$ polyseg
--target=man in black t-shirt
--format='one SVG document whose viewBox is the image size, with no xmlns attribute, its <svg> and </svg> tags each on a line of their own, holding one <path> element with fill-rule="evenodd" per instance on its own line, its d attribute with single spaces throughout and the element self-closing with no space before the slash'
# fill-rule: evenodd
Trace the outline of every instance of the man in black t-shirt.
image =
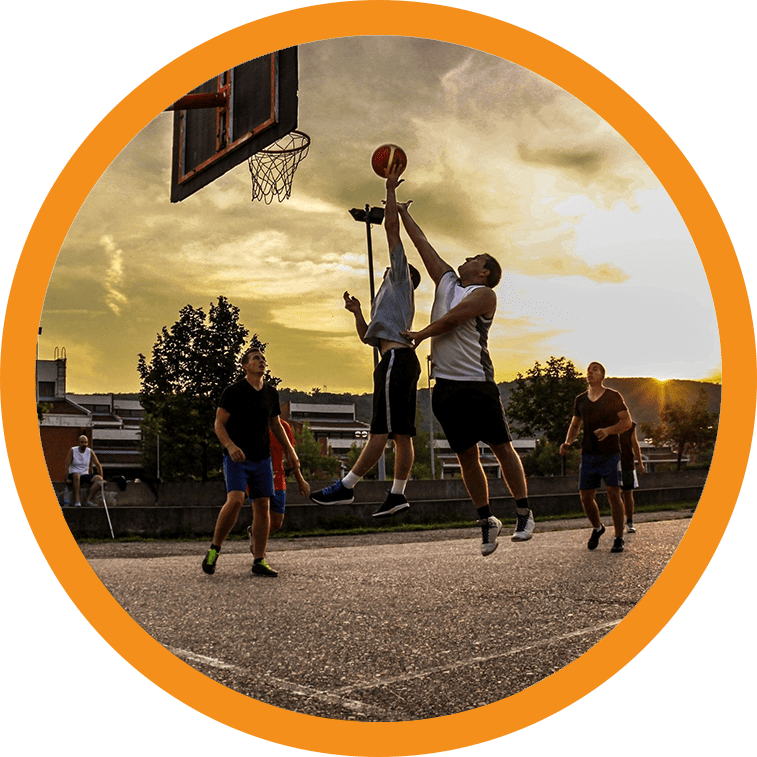
<svg viewBox="0 0 757 757">
<path fill-rule="evenodd" d="M 224 448 L 223 463 L 227 492 L 227 498 L 217 519 L 212 543 L 202 564 L 203 572 L 213 575 L 222 545 L 235 524 L 248 490 L 253 509 L 252 550 L 254 560 L 252 574 L 275 577 L 278 573 L 270 567 L 265 558 L 270 522 L 270 498 L 275 494 L 270 453 L 269 431 L 281 445 L 288 462 L 293 469 L 299 469 L 299 459 L 281 424 L 278 391 L 263 380 L 268 363 L 259 348 L 250 348 L 242 356 L 242 367 L 245 373 L 244 378 L 226 388 L 222 393 L 217 410 L 214 430 Z"/>
<path fill-rule="evenodd" d="M 605 530 L 595 498 L 596 490 L 604 479 L 608 498 L 611 506 L 615 538 L 611 552 L 623 552 L 624 509 L 620 489 L 621 483 L 619 434 L 630 428 L 632 423 L 628 409 L 620 393 L 604 386 L 605 369 L 600 363 L 591 362 L 587 370 L 588 390 L 575 398 L 573 417 L 565 441 L 560 448 L 560 453 L 565 456 L 583 427 L 582 453 L 579 488 L 583 509 L 594 528 L 588 543 L 589 550 L 597 549 L 599 539 Z"/>
</svg>

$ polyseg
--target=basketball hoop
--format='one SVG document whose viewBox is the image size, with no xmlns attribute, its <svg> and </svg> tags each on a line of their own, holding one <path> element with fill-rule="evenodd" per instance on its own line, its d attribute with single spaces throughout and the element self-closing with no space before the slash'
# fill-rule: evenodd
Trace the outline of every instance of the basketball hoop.
<svg viewBox="0 0 757 757">
<path fill-rule="evenodd" d="M 307 134 L 298 130 L 294 130 L 270 146 L 257 152 L 248 159 L 248 163 L 252 179 L 252 199 L 270 204 L 275 195 L 280 202 L 290 197 L 293 176 L 301 160 L 307 156 L 311 140 Z"/>
</svg>

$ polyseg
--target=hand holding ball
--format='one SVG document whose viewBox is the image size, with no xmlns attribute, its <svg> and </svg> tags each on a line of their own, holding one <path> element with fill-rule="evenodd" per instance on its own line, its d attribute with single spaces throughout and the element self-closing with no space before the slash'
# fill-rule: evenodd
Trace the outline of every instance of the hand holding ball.
<svg viewBox="0 0 757 757">
<path fill-rule="evenodd" d="M 407 165 L 407 158 L 403 149 L 397 145 L 391 144 L 385 144 L 378 147 L 373 153 L 371 160 L 371 164 L 374 171 L 379 177 L 386 179 L 390 168 L 395 164 L 398 168 L 398 176 L 404 171 Z"/>
</svg>

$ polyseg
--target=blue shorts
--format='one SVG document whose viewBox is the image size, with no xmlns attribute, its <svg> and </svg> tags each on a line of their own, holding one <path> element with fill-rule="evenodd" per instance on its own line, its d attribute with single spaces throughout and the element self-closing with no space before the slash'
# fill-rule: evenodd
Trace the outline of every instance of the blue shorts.
<svg viewBox="0 0 757 757">
<path fill-rule="evenodd" d="M 579 490 L 594 490 L 600 487 L 603 478 L 606 486 L 620 487 L 622 482 L 622 477 L 620 465 L 620 453 L 608 455 L 583 454 L 581 460 Z"/>
<path fill-rule="evenodd" d="M 223 455 L 223 467 L 226 484 L 227 492 L 235 491 L 248 492 L 251 499 L 270 498 L 274 497 L 273 472 L 270 458 L 259 461 L 252 461 L 246 460 L 240 463 L 234 462 L 228 454 Z"/>
<path fill-rule="evenodd" d="M 282 514 L 285 514 L 286 496 L 286 490 L 276 490 L 270 501 L 270 511 Z"/>
</svg>

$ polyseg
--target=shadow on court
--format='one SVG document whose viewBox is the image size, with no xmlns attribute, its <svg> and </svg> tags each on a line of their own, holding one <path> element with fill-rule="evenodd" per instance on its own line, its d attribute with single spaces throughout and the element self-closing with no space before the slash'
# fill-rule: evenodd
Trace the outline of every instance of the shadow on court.
<svg viewBox="0 0 757 757">
<path fill-rule="evenodd" d="M 626 535 L 626 552 L 612 555 L 610 528 L 594 553 L 585 548 L 589 533 L 584 520 L 538 526 L 532 541 L 511 543 L 509 530 L 503 531 L 496 553 L 484 559 L 479 552 L 479 529 L 271 541 L 267 559 L 279 572 L 278 579 L 251 575 L 251 557 L 245 542 L 226 542 L 214 577 L 203 574 L 200 565 L 208 544 L 197 542 L 126 543 L 81 545 L 92 567 L 113 596 L 145 630 L 174 654 L 210 678 L 255 699 L 299 713 L 346 720 L 389 721 L 424 719 L 463 711 L 503 699 L 543 679 L 580 656 L 622 620 L 660 575 L 684 534 L 691 512 L 637 516 L 638 534 Z"/>
</svg>

